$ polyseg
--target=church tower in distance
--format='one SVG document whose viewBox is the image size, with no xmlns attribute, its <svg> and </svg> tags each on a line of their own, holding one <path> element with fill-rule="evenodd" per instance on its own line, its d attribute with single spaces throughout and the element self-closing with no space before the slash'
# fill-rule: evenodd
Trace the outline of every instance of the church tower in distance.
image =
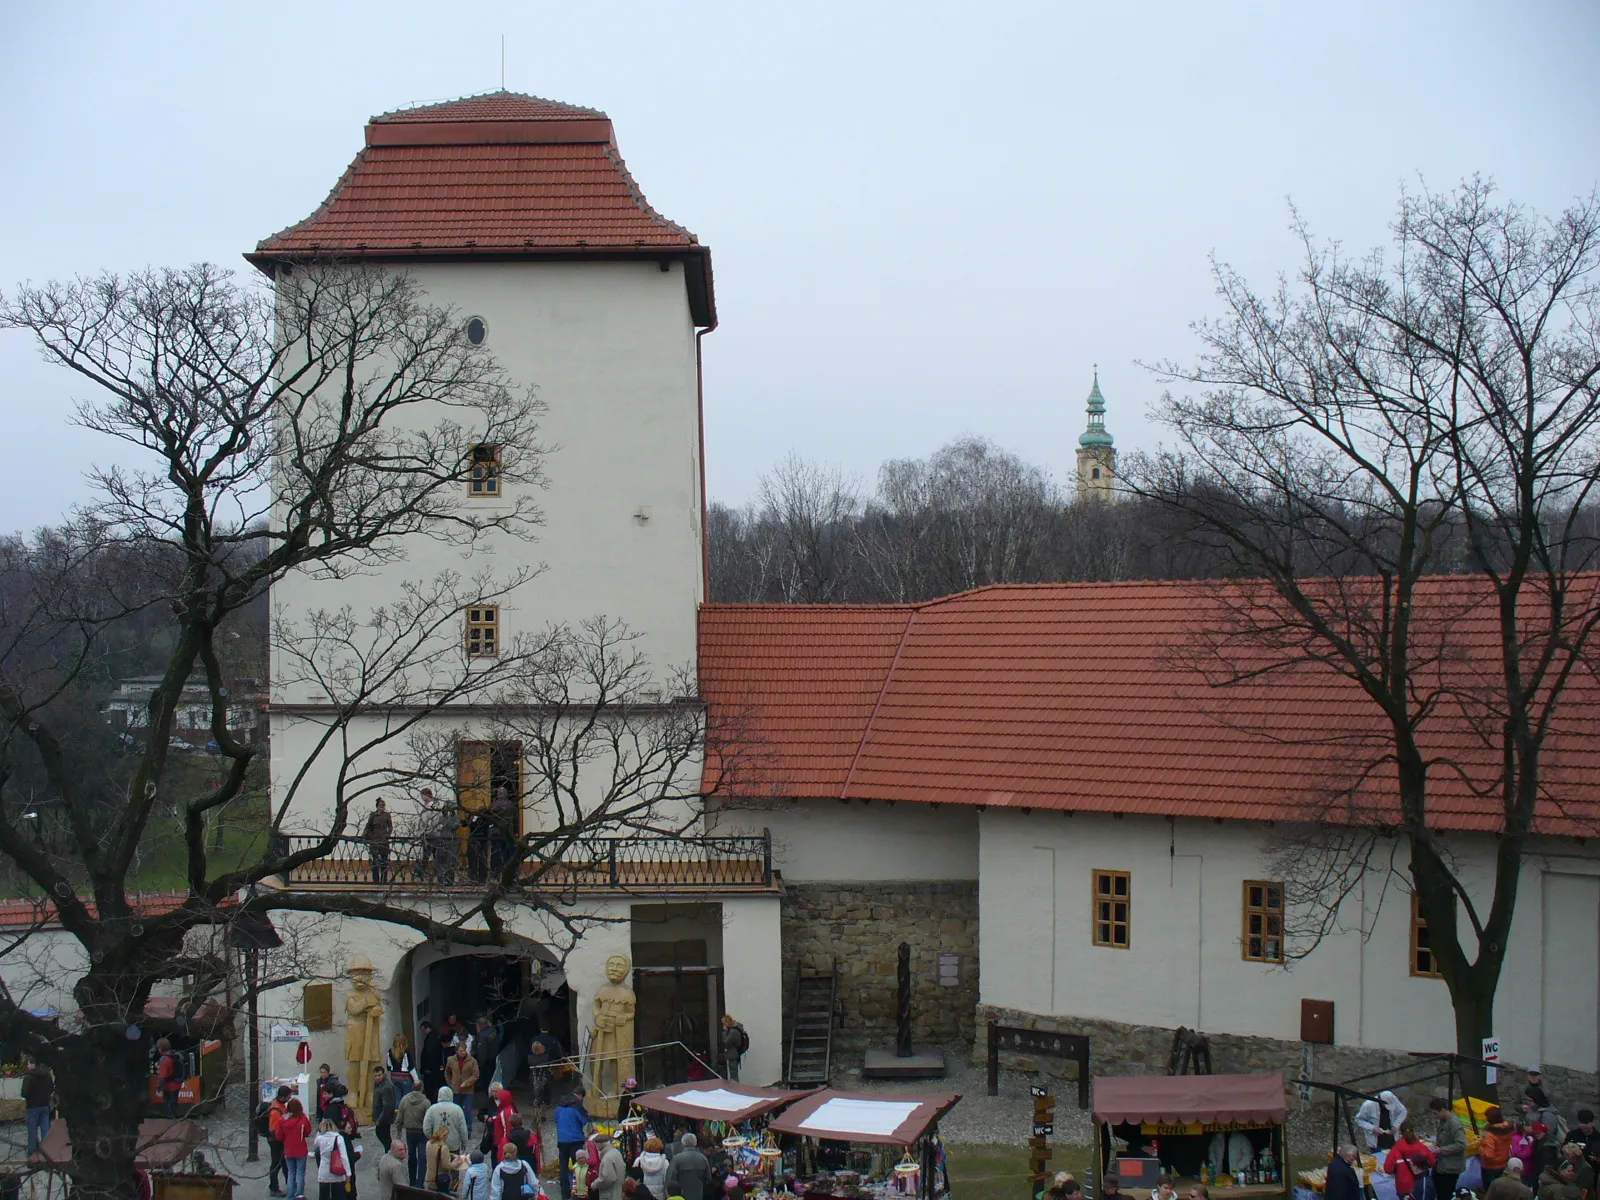
<svg viewBox="0 0 1600 1200">
<path fill-rule="evenodd" d="M 1077 467 L 1077 498 L 1079 502 L 1111 500 L 1115 498 L 1116 456 L 1113 439 L 1105 427 L 1105 400 L 1100 390 L 1096 368 L 1093 385 L 1087 400 L 1087 427 L 1079 439 L 1079 447 L 1076 453 Z"/>
</svg>

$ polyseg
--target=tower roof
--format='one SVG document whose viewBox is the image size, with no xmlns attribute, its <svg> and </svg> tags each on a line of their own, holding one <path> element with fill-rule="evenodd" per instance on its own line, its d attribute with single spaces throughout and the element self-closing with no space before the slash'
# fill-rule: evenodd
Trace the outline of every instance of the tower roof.
<svg viewBox="0 0 1600 1200">
<path fill-rule="evenodd" d="M 683 261 L 694 323 L 705 326 L 716 324 L 709 252 L 690 231 L 664 217 L 649 204 L 618 153 L 611 121 L 602 111 L 503 91 L 380 114 L 366 124 L 365 144 L 327 198 L 308 218 L 261 241 L 248 260 L 268 271 L 274 262 L 322 258 L 356 258 L 379 261 L 629 258 Z"/>
<path fill-rule="evenodd" d="M 1113 437 L 1104 429 L 1104 416 L 1106 409 L 1106 403 L 1098 383 L 1098 373 L 1096 369 L 1091 390 L 1088 396 L 1086 407 L 1089 419 L 1086 430 L 1079 438 L 1080 447 L 1111 447 L 1114 443 Z"/>
</svg>

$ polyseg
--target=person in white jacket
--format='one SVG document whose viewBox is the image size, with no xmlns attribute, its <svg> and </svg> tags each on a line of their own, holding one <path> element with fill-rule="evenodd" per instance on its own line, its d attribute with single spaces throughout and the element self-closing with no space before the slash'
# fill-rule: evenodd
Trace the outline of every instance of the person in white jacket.
<svg viewBox="0 0 1600 1200">
<path fill-rule="evenodd" d="M 313 1152 L 317 1160 L 317 1180 L 319 1187 L 319 1200 L 344 1200 L 347 1188 L 354 1180 L 359 1151 L 349 1138 L 340 1131 L 331 1120 L 324 1119 L 319 1126 L 320 1131 L 313 1144 Z M 335 1150 L 339 1161 L 335 1162 Z"/>
<path fill-rule="evenodd" d="M 1407 1110 L 1392 1091 L 1380 1092 L 1378 1101 L 1368 1100 L 1360 1106 L 1355 1117 L 1355 1123 L 1364 1133 L 1368 1149 L 1372 1151 L 1387 1150 L 1392 1147 L 1402 1125 L 1407 1119 Z M 1380 1100 L 1383 1106 L 1380 1111 Z"/>
<path fill-rule="evenodd" d="M 644 1187 L 655 1200 L 667 1200 L 666 1176 L 671 1162 L 664 1152 L 663 1142 L 653 1135 L 646 1140 L 642 1153 L 634 1160 L 633 1167 L 641 1172 Z"/>
</svg>

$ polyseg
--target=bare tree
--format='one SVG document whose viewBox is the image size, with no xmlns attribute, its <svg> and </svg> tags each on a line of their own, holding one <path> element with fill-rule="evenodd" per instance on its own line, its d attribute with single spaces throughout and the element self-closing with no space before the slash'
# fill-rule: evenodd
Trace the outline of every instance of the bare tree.
<svg viewBox="0 0 1600 1200">
<path fill-rule="evenodd" d="M 850 571 L 852 526 L 861 504 L 856 484 L 837 470 L 810 463 L 792 453 L 761 480 L 757 509 L 759 522 L 768 533 L 774 551 L 765 565 L 769 585 L 782 601 L 817 603 L 844 600 Z"/>
<path fill-rule="evenodd" d="M 860 569 L 871 576 L 879 592 L 895 600 L 917 599 L 1002 582 L 1032 582 L 1047 577 L 1065 500 L 1046 472 L 982 439 L 968 437 L 945 446 L 927 460 L 891 460 L 881 467 L 877 495 L 863 523 L 859 552 Z"/>
<path fill-rule="evenodd" d="M 323 793 L 306 770 L 277 781 L 258 839 L 217 853 L 206 820 L 234 801 L 265 804 L 256 747 L 228 727 L 227 632 L 240 613 L 259 612 L 272 586 L 293 573 L 340 579 L 403 560 L 415 539 L 439 539 L 467 549 L 492 536 L 532 537 L 540 518 L 533 496 L 543 481 L 537 399 L 463 336 L 459 315 L 430 305 L 403 273 L 301 266 L 270 290 L 203 266 L 24 288 L 0 303 L 0 326 L 30 331 L 44 352 L 93 386 L 79 422 L 137 448 L 153 466 L 95 472 L 99 499 L 47 542 L 12 556 L 0 593 L 0 856 L 36 900 L 55 947 L 68 944 L 75 1015 L 36 1016 L 22 997 L 0 987 L 0 1036 L 55 1069 L 74 1142 L 73 1184 L 82 1194 L 133 1198 L 139 1122 L 146 1110 L 151 1038 L 183 1029 L 217 973 L 206 966 L 226 931 L 278 911 L 363 917 L 468 944 L 497 945 L 503 930 L 494 908 L 548 843 L 513 842 L 496 881 L 436 904 L 383 892 L 293 887 L 349 851 L 355 802 L 375 788 L 429 772 L 415 752 L 460 703 L 536 702 L 528 681 L 579 680 L 595 656 L 594 636 L 561 629 L 507 644 L 494 659 L 466 658 L 462 611 L 516 591 L 532 572 L 414 580 L 380 609 L 314 611 L 276 629 L 288 683 L 314 683 L 326 700 L 314 721 L 317 761 L 333 764 L 336 786 Z M 143 652 L 161 667 L 139 746 L 121 757 L 85 755 L 81 699 L 108 670 L 108 654 L 140 621 L 160 628 Z M 192 678 L 205 679 L 221 777 L 196 776 L 168 748 L 183 691 Z M 648 801 L 570 810 L 552 845 L 647 819 Z M 465 503 L 476 445 L 497 444 L 510 501 L 488 508 Z M 630 695 L 644 687 L 635 671 L 628 686 L 582 697 L 596 729 L 625 726 Z M 175 1021 L 145 1014 L 153 990 L 186 985 L 188 1000 Z M 170 863 L 171 902 L 153 907 L 140 900 L 157 859 Z M 42 797 L 60 817 L 54 839 L 45 844 L 27 820 Z M 0 946 L 0 962 L 18 962 L 41 945 L 26 930 Z M 316 828 L 297 828 L 314 793 Z M 576 777 L 590 765 L 581 753 L 566 764 Z"/>
<path fill-rule="evenodd" d="M 1330 780 L 1312 870 L 1336 903 L 1351 880 L 1386 865 L 1370 837 L 1348 827 L 1366 820 L 1402 837 L 1407 873 L 1455 1009 L 1458 1051 L 1475 1058 L 1489 1032 L 1525 855 L 1535 834 L 1581 821 L 1543 768 L 1575 687 L 1590 685 L 1600 616 L 1591 497 L 1600 467 L 1600 203 L 1592 196 L 1550 220 L 1494 199 L 1490 184 L 1474 179 L 1448 195 L 1404 196 L 1395 228 L 1395 256 L 1350 260 L 1300 229 L 1306 256 L 1297 281 L 1260 295 L 1224 264 L 1214 267 L 1225 315 L 1199 327 L 1206 349 L 1195 367 L 1164 366 L 1167 376 L 1202 388 L 1200 399 L 1167 397 L 1160 415 L 1178 437 L 1175 451 L 1135 459 L 1126 475 L 1137 493 L 1168 508 L 1233 560 L 1230 573 L 1256 580 L 1226 594 L 1227 614 L 1206 646 L 1212 683 L 1234 686 L 1321 668 L 1349 679 L 1369 701 L 1375 725 L 1347 742 L 1348 787 Z M 1440 840 L 1442 796 L 1482 805 L 1496 843 L 1492 882 L 1465 878 Z M 1362 775 L 1386 789 L 1381 815 L 1347 808 Z M 1449 586 L 1433 577 L 1446 571 L 1467 576 Z"/>
</svg>

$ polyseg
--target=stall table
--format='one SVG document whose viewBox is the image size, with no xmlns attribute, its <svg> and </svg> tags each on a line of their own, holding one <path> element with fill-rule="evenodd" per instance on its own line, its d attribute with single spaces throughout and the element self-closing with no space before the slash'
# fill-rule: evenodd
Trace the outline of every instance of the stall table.
<svg viewBox="0 0 1600 1200">
<path fill-rule="evenodd" d="M 767 1115 L 813 1093 L 817 1089 L 799 1090 L 755 1086 L 732 1081 L 714 1079 L 679 1084 L 655 1090 L 636 1097 L 632 1104 L 641 1109 L 699 1121 L 722 1121 L 735 1124 Z"/>
<path fill-rule="evenodd" d="M 919 1148 L 919 1196 L 929 1200 L 936 1194 L 934 1140 L 938 1122 L 961 1098 L 961 1093 L 906 1094 L 850 1093 L 829 1089 L 815 1092 L 794 1103 L 767 1125 L 773 1133 L 822 1140 Z M 805 1200 L 825 1200 L 832 1194 L 808 1187 Z"/>
<path fill-rule="evenodd" d="M 1172 1140 L 1267 1131 L 1267 1149 L 1273 1153 L 1278 1179 L 1274 1182 L 1228 1186 L 1208 1185 L 1213 1200 L 1260 1200 L 1267 1197 L 1290 1197 L 1291 1178 L 1285 1125 L 1287 1109 L 1283 1078 L 1279 1074 L 1225 1075 L 1097 1077 L 1093 1081 L 1093 1117 L 1100 1151 L 1093 1161 L 1096 1195 L 1113 1157 L 1112 1127 L 1132 1125 L 1138 1127 L 1138 1137 L 1148 1137 L 1163 1144 L 1163 1161 L 1174 1161 L 1166 1147 Z"/>
</svg>

